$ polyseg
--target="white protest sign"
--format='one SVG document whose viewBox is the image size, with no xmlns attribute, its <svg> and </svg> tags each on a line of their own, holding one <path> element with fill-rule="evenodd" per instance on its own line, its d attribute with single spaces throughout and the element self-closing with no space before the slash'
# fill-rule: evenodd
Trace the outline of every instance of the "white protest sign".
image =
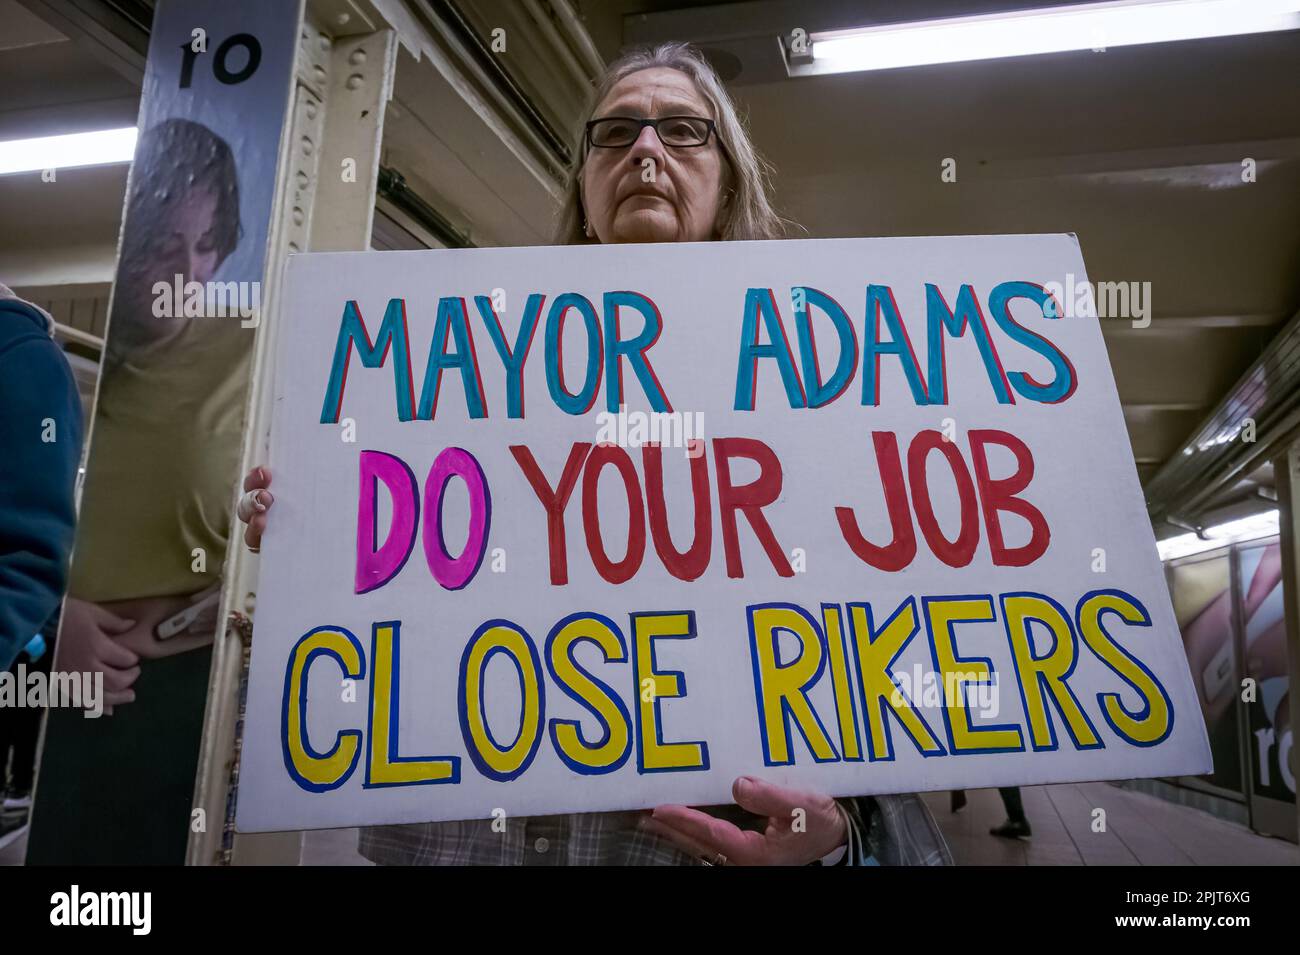
<svg viewBox="0 0 1300 955">
<path fill-rule="evenodd" d="M 628 809 L 667 803 L 723 804 L 742 773 L 837 796 L 1208 772 L 1208 742 L 1149 526 L 1098 321 L 1087 301 L 1058 303 L 1048 290 L 1087 282 L 1072 235 L 757 242 L 304 255 L 291 258 L 282 300 L 271 456 L 275 502 L 264 543 L 242 760 L 238 828 L 251 831 Z"/>
</svg>

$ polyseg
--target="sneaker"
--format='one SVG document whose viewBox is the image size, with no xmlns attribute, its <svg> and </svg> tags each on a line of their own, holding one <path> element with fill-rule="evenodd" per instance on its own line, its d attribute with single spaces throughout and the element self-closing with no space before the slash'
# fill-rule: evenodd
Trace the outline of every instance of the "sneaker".
<svg viewBox="0 0 1300 955">
<path fill-rule="evenodd" d="M 950 811 L 955 814 L 963 810 L 967 805 L 967 798 L 965 792 L 960 790 L 950 792 Z"/>
<path fill-rule="evenodd" d="M 2 809 L 6 812 L 24 810 L 30 809 L 32 804 L 30 791 L 15 791 L 13 792 L 7 792 L 3 800 Z"/>
<path fill-rule="evenodd" d="M 18 815 L 11 815 L 7 817 L 0 817 L 0 850 L 4 849 L 20 839 L 27 830 L 28 826 L 28 818 L 26 812 Z"/>
<path fill-rule="evenodd" d="M 989 829 L 991 835 L 1003 838 L 1027 840 L 1031 837 L 1031 827 L 1027 821 L 1016 821 L 1008 819 L 1002 825 Z"/>
</svg>

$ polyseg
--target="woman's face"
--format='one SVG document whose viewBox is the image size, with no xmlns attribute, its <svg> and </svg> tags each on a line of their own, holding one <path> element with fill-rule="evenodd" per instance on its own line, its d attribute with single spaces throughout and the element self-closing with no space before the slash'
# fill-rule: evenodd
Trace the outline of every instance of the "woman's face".
<svg viewBox="0 0 1300 955">
<path fill-rule="evenodd" d="M 220 262 L 220 258 L 215 236 L 217 197 L 210 189 L 197 189 L 190 192 L 170 210 L 164 221 L 158 224 L 157 249 L 157 260 L 151 264 L 151 269 L 167 280 L 178 273 L 184 277 L 184 281 L 205 283 L 211 280 Z"/>
<path fill-rule="evenodd" d="M 580 181 L 589 234 L 603 243 L 633 242 L 705 241 L 714 238 L 720 211 L 724 164 L 715 134 L 701 147 L 665 147 L 652 127 L 644 127 L 633 145 L 622 148 L 590 148 Z M 596 109 L 592 118 L 619 116 L 650 119 L 687 115 L 715 119 L 709 106 L 688 75 L 671 68 L 652 68 L 634 72 L 618 82 Z"/>
<path fill-rule="evenodd" d="M 221 263 L 215 236 L 218 201 L 216 194 L 205 187 L 190 191 L 176 203 L 144 223 L 136 223 L 137 227 L 148 229 L 150 234 L 147 247 L 124 263 L 116 306 L 127 313 L 141 315 L 151 314 L 155 284 L 161 282 L 171 285 L 179 274 L 183 283 L 210 281 Z"/>
</svg>

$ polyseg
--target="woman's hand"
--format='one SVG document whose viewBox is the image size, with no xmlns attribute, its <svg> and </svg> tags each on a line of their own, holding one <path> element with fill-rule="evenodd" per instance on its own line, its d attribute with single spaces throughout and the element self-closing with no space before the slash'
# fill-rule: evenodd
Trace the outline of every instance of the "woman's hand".
<svg viewBox="0 0 1300 955">
<path fill-rule="evenodd" d="M 667 805 L 656 808 L 643 824 L 646 829 L 675 843 L 685 851 L 714 864 L 756 865 L 803 865 L 819 860 L 847 843 L 849 823 L 833 797 L 780 787 L 758 779 L 742 776 L 733 783 L 733 799 L 746 811 L 769 818 L 765 832 L 745 831 L 729 822 L 685 806 Z"/>
<path fill-rule="evenodd" d="M 239 502 L 237 512 L 239 519 L 247 525 L 244 535 L 246 545 L 254 552 L 260 551 L 261 539 L 266 527 L 269 508 L 274 504 L 274 498 L 269 489 L 272 478 L 270 468 L 259 466 L 253 468 L 244 479 L 243 486 L 245 493 Z"/>
<path fill-rule="evenodd" d="M 207 626 L 199 626 L 165 640 L 158 639 L 155 635 L 156 629 L 161 622 L 192 605 L 194 594 L 175 596 L 140 598 L 106 603 L 102 608 L 125 620 L 135 621 L 134 626 L 114 634 L 113 639 L 120 646 L 129 650 L 142 660 L 159 659 L 198 649 L 211 644 L 215 636 L 216 616 L 215 609 Z"/>
<path fill-rule="evenodd" d="M 70 596 L 65 602 L 56 652 L 55 670 L 63 673 L 103 673 L 104 713 L 112 714 L 114 706 L 132 702 L 136 698 L 132 686 L 140 673 L 139 656 L 120 644 L 115 638 L 136 626 L 136 621 L 120 617 L 100 605 Z"/>
</svg>

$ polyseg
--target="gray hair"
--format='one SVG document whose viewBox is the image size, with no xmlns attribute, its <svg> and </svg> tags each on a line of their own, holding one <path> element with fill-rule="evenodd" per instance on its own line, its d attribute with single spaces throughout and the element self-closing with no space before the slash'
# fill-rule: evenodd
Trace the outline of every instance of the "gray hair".
<svg viewBox="0 0 1300 955">
<path fill-rule="evenodd" d="M 588 152 L 585 133 L 586 122 L 617 83 L 632 73 L 651 68 L 670 68 L 688 75 L 711 108 L 724 161 L 726 201 L 719 218 L 718 237 L 723 240 L 768 239 L 784 237 L 788 223 L 774 212 L 769 197 L 771 167 L 756 153 L 734 103 L 711 65 L 696 48 L 684 43 L 667 43 L 631 51 L 610 64 L 596 85 L 593 96 L 574 137 L 574 160 L 569 170 L 555 238 L 555 244 L 583 244 L 595 241 L 586 235 L 581 190 L 581 178 Z"/>
</svg>

